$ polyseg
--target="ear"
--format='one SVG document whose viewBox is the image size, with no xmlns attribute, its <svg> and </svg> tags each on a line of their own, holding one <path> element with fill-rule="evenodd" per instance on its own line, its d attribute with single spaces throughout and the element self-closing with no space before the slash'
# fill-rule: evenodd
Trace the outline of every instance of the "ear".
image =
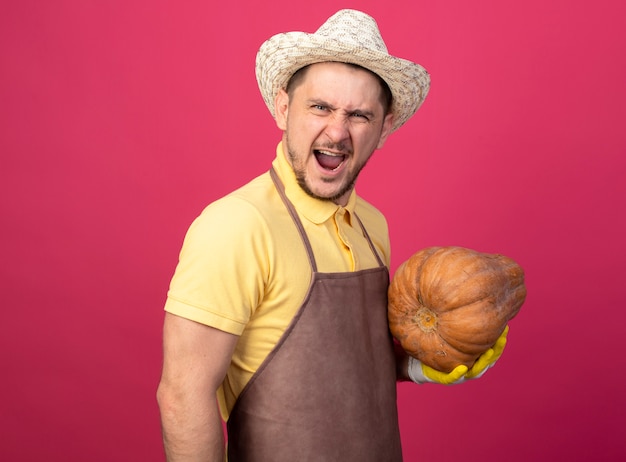
<svg viewBox="0 0 626 462">
<path fill-rule="evenodd" d="M 284 131 L 286 130 L 288 110 L 289 101 L 289 97 L 287 93 L 284 89 L 280 89 L 276 95 L 274 104 L 276 124 L 277 124 L 278 128 Z"/>
<path fill-rule="evenodd" d="M 392 131 L 393 121 L 394 118 L 392 113 L 390 113 L 385 116 L 382 127 L 381 131 L 381 135 L 378 142 L 377 149 L 382 148 L 386 140 Z"/>
</svg>

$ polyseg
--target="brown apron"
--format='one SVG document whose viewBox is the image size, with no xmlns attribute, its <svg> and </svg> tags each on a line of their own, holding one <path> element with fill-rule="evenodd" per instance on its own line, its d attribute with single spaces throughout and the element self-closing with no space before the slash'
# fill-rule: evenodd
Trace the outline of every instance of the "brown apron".
<svg viewBox="0 0 626 462">
<path fill-rule="evenodd" d="M 311 246 L 295 209 L 284 193 L 284 187 L 272 169 L 272 178 L 303 239 L 313 272 L 311 284 L 304 302 L 280 340 L 239 396 L 228 421 L 228 462 L 310 462 L 396 462 L 402 460 L 396 403 L 396 376 L 393 350 L 387 322 L 387 293 L 389 274 L 361 222 L 357 219 L 379 263 L 379 267 L 354 272 L 336 273 L 318 273 Z"/>
</svg>

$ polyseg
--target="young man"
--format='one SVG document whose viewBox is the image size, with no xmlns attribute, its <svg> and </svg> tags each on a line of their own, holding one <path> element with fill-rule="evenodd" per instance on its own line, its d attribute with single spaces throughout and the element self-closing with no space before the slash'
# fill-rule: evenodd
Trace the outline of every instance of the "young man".
<svg viewBox="0 0 626 462">
<path fill-rule="evenodd" d="M 158 394 L 168 461 L 223 461 L 224 447 L 221 418 L 227 419 L 229 461 L 398 461 L 402 458 L 396 408 L 396 380 L 451 383 L 477 376 L 493 363 L 498 354 L 482 358 L 472 372 L 463 366 L 448 374 L 438 373 L 394 350 L 386 318 L 389 254 L 387 223 L 380 212 L 353 192 L 358 175 L 376 149 L 417 111 L 428 91 L 430 78 L 422 66 L 389 55 L 373 18 L 357 11 L 343 10 L 333 15 L 314 35 L 297 32 L 276 35 L 263 44 L 257 56 L 257 78 L 262 95 L 283 135 L 270 171 L 206 208 L 189 229 L 168 294 L 164 332 L 164 367 Z"/>
</svg>

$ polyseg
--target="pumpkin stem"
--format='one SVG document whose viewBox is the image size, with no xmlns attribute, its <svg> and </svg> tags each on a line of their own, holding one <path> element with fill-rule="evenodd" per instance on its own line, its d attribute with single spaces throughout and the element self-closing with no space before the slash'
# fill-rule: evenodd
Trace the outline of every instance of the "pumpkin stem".
<svg viewBox="0 0 626 462">
<path fill-rule="evenodd" d="M 436 313 L 425 307 L 420 307 L 415 314 L 414 321 L 417 325 L 423 332 L 428 333 L 433 332 L 437 330 L 437 317 Z"/>
</svg>

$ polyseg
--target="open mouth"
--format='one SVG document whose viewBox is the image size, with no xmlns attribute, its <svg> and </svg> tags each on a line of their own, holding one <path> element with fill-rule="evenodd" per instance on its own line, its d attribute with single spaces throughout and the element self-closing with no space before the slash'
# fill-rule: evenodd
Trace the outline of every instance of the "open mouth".
<svg viewBox="0 0 626 462">
<path fill-rule="evenodd" d="M 341 166 L 344 161 L 346 157 L 345 155 L 334 154 L 327 151 L 314 150 L 314 154 L 316 158 L 319 165 L 324 169 L 330 171 L 335 171 Z"/>
</svg>

